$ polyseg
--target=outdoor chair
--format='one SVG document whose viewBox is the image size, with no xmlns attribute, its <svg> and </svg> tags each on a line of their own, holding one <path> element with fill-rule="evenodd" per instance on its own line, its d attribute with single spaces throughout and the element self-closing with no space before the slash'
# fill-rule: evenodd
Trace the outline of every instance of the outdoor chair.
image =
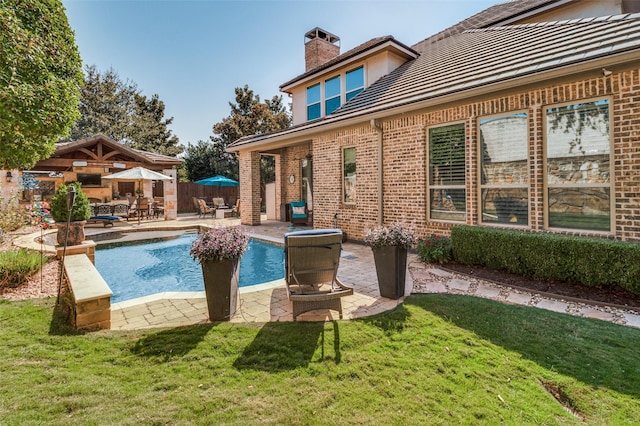
<svg viewBox="0 0 640 426">
<path fill-rule="evenodd" d="M 192 201 L 196 212 L 196 214 L 200 215 L 200 208 L 199 199 L 196 197 L 192 197 Z"/>
<path fill-rule="evenodd" d="M 237 199 L 235 206 L 232 207 L 232 216 L 235 217 L 240 217 L 240 206 L 241 200 L 239 199 Z"/>
<path fill-rule="evenodd" d="M 230 207 L 226 205 L 226 203 L 222 197 L 213 197 L 212 200 L 213 205 L 215 208 L 226 209 Z"/>
<path fill-rule="evenodd" d="M 216 211 L 215 207 L 211 207 L 207 206 L 205 200 L 199 199 L 198 198 L 199 210 L 199 217 L 205 218 L 207 214 L 211 214 L 212 218 L 214 217 Z"/>
<path fill-rule="evenodd" d="M 345 285 L 338 279 L 337 275 L 342 247 L 342 232 L 337 228 L 291 232 L 284 235 L 285 279 L 289 299 L 292 303 L 293 311 L 293 320 L 297 321 L 297 316 L 305 312 L 320 309 L 329 309 L 337 311 L 342 319 L 342 311 L 341 298 L 353 294 L 353 289 Z"/>
<path fill-rule="evenodd" d="M 306 225 L 308 222 L 308 212 L 307 207 L 305 201 L 291 201 L 290 204 L 290 220 L 291 224 L 302 224 Z"/>
<path fill-rule="evenodd" d="M 129 214 L 129 207 L 128 203 L 118 203 L 113 206 L 113 216 L 116 216 L 128 218 Z"/>
<path fill-rule="evenodd" d="M 118 216 L 106 215 L 99 215 L 97 216 L 92 216 L 87 220 L 87 224 L 91 224 L 96 223 L 102 224 L 104 227 L 111 226 L 111 227 L 117 222 L 121 222 L 122 218 Z"/>
</svg>

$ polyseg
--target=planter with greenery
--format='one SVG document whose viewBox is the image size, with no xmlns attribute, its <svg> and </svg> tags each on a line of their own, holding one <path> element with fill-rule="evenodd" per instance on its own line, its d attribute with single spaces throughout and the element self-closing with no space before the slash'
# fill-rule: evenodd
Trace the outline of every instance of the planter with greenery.
<svg viewBox="0 0 640 426">
<path fill-rule="evenodd" d="M 91 215 L 91 209 L 89 201 L 86 195 L 81 189 L 81 184 L 77 182 L 68 184 L 64 184 L 60 186 L 52 198 L 50 203 L 51 215 L 56 224 L 58 230 L 57 241 L 59 245 L 64 245 L 67 234 L 67 223 L 69 225 L 67 245 L 77 245 L 82 243 L 85 239 L 84 232 L 84 226 Z M 76 193 L 75 202 L 70 212 L 67 205 L 67 196 L 70 186 L 74 186 Z"/>
<path fill-rule="evenodd" d="M 413 246 L 415 242 L 415 233 L 413 228 L 401 223 L 395 223 L 388 227 L 384 226 L 366 230 L 365 235 L 364 242 L 372 248 L 378 280 L 380 295 L 388 298 L 397 299 L 404 296 L 405 289 L 407 250 Z"/>
<path fill-rule="evenodd" d="M 239 225 L 234 227 L 220 227 L 212 228 L 202 234 L 191 246 L 190 255 L 201 264 L 202 269 L 209 316 L 210 321 L 229 321 L 235 313 L 238 299 L 238 284 L 240 259 L 247 247 L 248 237 Z"/>
</svg>

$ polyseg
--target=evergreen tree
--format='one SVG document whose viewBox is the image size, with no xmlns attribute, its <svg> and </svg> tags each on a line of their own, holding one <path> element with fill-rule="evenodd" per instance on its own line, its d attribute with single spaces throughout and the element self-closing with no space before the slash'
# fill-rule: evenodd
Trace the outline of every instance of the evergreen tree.
<svg viewBox="0 0 640 426">
<path fill-rule="evenodd" d="M 83 139 L 98 134 L 104 134 L 115 140 L 134 148 L 165 155 L 176 156 L 183 152 L 184 148 L 179 144 L 179 140 L 168 128 L 174 118 L 164 118 L 165 105 L 156 93 L 150 98 L 142 95 L 136 84 L 129 81 L 123 81 L 112 68 L 101 74 L 94 65 L 85 68 L 86 75 L 80 103 L 81 118 L 75 124 L 71 132 L 71 140 Z"/>
<path fill-rule="evenodd" d="M 216 172 L 212 174 L 222 174 L 237 180 L 239 176 L 238 161 L 235 156 L 224 151 L 231 143 L 244 136 L 269 133 L 287 128 L 291 125 L 291 117 L 283 103 L 282 96 L 275 96 L 263 103 L 259 102 L 261 98 L 246 86 L 235 89 L 235 103 L 230 102 L 231 114 L 213 126 L 214 135 L 210 138 L 212 142 L 214 158 L 212 162 Z M 267 183 L 275 180 L 275 165 L 272 157 L 262 157 L 261 162 L 262 183 Z"/>
<path fill-rule="evenodd" d="M 59 0 L 1 0 L 0 8 L 0 168 L 31 168 L 37 161 L 48 158 L 55 149 L 55 142 L 67 135 L 78 115 L 78 100 L 82 83 L 82 62 L 62 4 Z"/>
</svg>

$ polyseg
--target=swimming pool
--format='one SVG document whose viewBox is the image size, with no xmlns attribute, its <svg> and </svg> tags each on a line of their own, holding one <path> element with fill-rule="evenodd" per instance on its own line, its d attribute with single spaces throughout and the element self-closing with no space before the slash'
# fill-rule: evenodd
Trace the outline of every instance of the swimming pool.
<svg viewBox="0 0 640 426">
<path fill-rule="evenodd" d="M 204 291 L 203 277 L 200 264 L 191 258 L 188 251 L 198 235 L 185 235 L 174 239 L 142 244 L 126 245 L 96 250 L 95 259 L 95 266 L 114 293 L 110 302 L 115 303 L 156 293 L 171 292 Z M 284 278 L 283 260 L 284 256 L 282 247 L 251 238 L 246 253 L 241 257 L 239 286 L 244 287 Z"/>
</svg>

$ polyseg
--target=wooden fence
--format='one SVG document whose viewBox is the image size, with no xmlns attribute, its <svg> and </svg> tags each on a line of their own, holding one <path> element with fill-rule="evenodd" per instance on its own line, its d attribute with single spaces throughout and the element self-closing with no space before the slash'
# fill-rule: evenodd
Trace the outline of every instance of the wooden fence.
<svg viewBox="0 0 640 426">
<path fill-rule="evenodd" d="M 192 201 L 192 197 L 201 198 L 205 198 L 207 202 L 211 202 L 212 197 L 222 197 L 229 206 L 235 205 L 236 201 L 239 197 L 239 186 L 231 187 L 224 187 L 208 186 L 197 184 L 190 182 L 179 182 L 177 188 L 178 212 L 194 212 L 196 211 Z"/>
</svg>

